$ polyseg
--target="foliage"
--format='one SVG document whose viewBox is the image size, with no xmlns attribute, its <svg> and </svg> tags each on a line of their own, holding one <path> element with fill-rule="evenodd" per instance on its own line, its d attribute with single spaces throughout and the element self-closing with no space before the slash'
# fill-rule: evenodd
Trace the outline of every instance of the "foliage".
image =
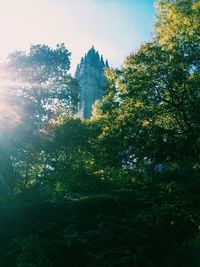
<svg viewBox="0 0 200 267">
<path fill-rule="evenodd" d="M 200 79 L 199 66 L 200 59 L 199 46 L 199 0 L 158 0 L 158 10 L 154 37 L 126 59 L 123 68 L 106 70 L 108 85 L 107 91 L 102 100 L 95 103 L 92 118 L 88 120 L 77 118 L 74 114 L 78 97 L 77 81 L 68 74 L 70 63 L 68 50 L 61 44 L 54 50 L 44 45 L 32 46 L 28 54 L 17 52 L 11 56 L 6 67 L 11 74 L 15 103 L 24 113 L 14 132 L 2 132 L 0 143 L 0 202 L 0 233 L 2 237 L 2 243 L 0 247 L 0 260 L 6 266 L 31 267 L 48 266 L 94 266 L 169 267 L 188 267 L 199 266 L 199 227 L 200 223 L 199 150 L 200 146 L 199 127 L 199 83 Z M 13 204 L 5 206 L 8 201 Z"/>
<path fill-rule="evenodd" d="M 17 51 L 9 56 L 7 65 L 5 67 L 9 74 L 9 78 L 14 81 L 14 89 L 19 99 L 19 104 L 22 105 L 24 112 L 32 122 L 40 125 L 60 114 L 65 107 L 65 115 L 68 107 L 68 112 L 76 110 L 78 99 L 78 85 L 75 79 L 72 78 L 68 73 L 70 66 L 70 54 L 63 44 L 59 44 L 55 50 L 45 45 L 32 45 L 29 52 Z"/>
</svg>

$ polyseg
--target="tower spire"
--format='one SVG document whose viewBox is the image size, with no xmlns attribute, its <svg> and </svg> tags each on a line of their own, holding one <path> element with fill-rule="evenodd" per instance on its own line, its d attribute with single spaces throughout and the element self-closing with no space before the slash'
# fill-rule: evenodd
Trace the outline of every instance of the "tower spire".
<svg viewBox="0 0 200 267">
<path fill-rule="evenodd" d="M 102 54 L 100 57 L 98 51 L 95 50 L 94 45 L 92 45 L 92 49 L 91 47 L 87 53 L 86 53 L 84 58 L 82 58 L 81 63 L 77 66 L 76 77 L 80 86 L 81 89 L 79 107 L 79 111 L 81 110 L 84 112 L 82 113 L 84 118 L 90 118 L 91 116 L 92 110 L 92 106 L 97 99 L 101 99 L 103 95 L 106 85 L 106 78 L 104 74 L 105 65 L 104 60 Z"/>
</svg>

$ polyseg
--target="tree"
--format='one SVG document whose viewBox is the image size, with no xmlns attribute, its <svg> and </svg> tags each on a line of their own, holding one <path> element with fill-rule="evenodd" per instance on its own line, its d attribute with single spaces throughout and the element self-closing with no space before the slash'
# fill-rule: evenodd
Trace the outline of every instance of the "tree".
<svg viewBox="0 0 200 267">
<path fill-rule="evenodd" d="M 200 0 L 159 0 L 156 5 L 157 7 L 157 21 L 155 25 L 155 33 L 159 40 L 160 44 L 170 50 L 182 50 L 185 54 L 186 57 L 190 55 L 194 58 L 197 57 L 196 63 L 198 63 L 199 51 L 199 44 L 200 22 Z"/>
<path fill-rule="evenodd" d="M 62 113 L 67 114 L 75 112 L 77 107 L 79 92 L 79 88 L 77 82 L 68 73 L 70 66 L 70 54 L 63 44 L 59 44 L 55 50 L 45 45 L 32 45 L 29 52 L 18 51 L 10 55 L 6 67 L 9 79 L 13 81 L 12 87 L 15 92 L 18 101 L 23 110 L 24 115 L 37 127 L 42 128 L 46 123 L 52 119 L 54 119 Z"/>
<path fill-rule="evenodd" d="M 102 190 L 104 183 L 101 179 L 101 175 L 95 161 L 95 155 L 96 149 L 94 146 L 94 141 L 99 132 L 99 128 L 96 124 L 86 120 L 82 120 L 78 118 L 70 118 L 65 117 L 54 125 L 47 133 L 48 138 L 44 150 L 46 154 L 48 170 L 45 175 L 46 185 L 50 185 L 51 189 L 50 188 L 51 193 L 54 197 L 59 195 L 63 196 L 72 193 L 77 193 L 81 194 L 95 192 Z"/>
<path fill-rule="evenodd" d="M 46 157 L 43 150 L 45 137 L 45 133 L 52 122 L 61 116 L 74 114 L 77 107 L 79 92 L 79 87 L 75 79 L 71 77 L 68 73 L 70 66 L 70 54 L 63 44 L 57 46 L 55 50 L 45 45 L 33 45 L 28 53 L 20 51 L 14 53 L 10 55 L 7 62 L 4 66 L 5 73 L 10 82 L 6 85 L 10 94 L 8 99 L 12 99 L 13 109 L 14 111 L 16 106 L 18 121 L 12 130 L 13 134 L 9 134 L 7 128 L 7 136 L 4 142 L 12 144 L 12 152 L 9 156 L 14 172 L 17 177 L 15 187 L 17 192 L 24 188 L 35 185 L 40 186 L 46 166 L 45 163 Z"/>
<path fill-rule="evenodd" d="M 153 168 L 158 162 L 169 163 L 173 163 L 179 161 L 190 163 L 193 168 L 197 164 L 199 156 L 199 139 L 198 135 L 199 129 L 199 77 L 199 53 L 198 32 L 194 29 L 198 28 L 197 18 L 198 8 L 198 1 L 184 1 L 184 9 L 181 5 L 182 1 L 158 1 L 161 8 L 156 26 L 157 34 L 152 41 L 141 46 L 139 50 L 134 54 L 130 55 L 125 62 L 124 67 L 121 71 L 114 71 L 109 75 L 110 87 L 109 93 L 104 98 L 95 116 L 103 125 L 100 139 L 106 155 L 113 157 L 115 163 L 119 162 L 121 166 L 131 168 L 141 162 L 151 163 Z M 191 30 L 189 22 L 184 24 L 184 32 L 187 36 L 178 33 L 175 37 L 175 32 L 180 32 L 179 27 L 183 27 L 180 21 L 180 17 L 185 17 L 185 21 L 193 21 L 194 23 L 191 35 Z M 112 103 L 107 110 L 108 97 L 110 98 L 109 103 Z M 117 144 L 118 149 L 113 149 L 113 143 Z M 172 14 L 177 21 L 170 20 Z M 196 13 L 189 12 L 194 8 Z M 169 20 L 169 24 L 165 22 Z"/>
</svg>

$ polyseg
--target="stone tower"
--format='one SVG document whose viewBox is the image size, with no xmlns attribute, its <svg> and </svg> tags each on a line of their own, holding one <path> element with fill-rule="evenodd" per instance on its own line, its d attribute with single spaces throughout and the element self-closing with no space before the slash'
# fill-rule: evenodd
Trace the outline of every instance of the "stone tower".
<svg viewBox="0 0 200 267">
<path fill-rule="evenodd" d="M 77 79 L 81 89 L 79 107 L 79 113 L 82 113 L 83 118 L 90 118 L 91 116 L 92 106 L 97 99 L 101 99 L 105 90 L 106 83 L 106 79 L 104 75 L 104 72 L 105 68 L 108 68 L 108 64 L 107 60 L 104 62 L 103 56 L 99 56 L 99 53 L 92 47 L 87 53 L 84 57 L 81 58 L 80 64 L 78 64 L 75 75 Z"/>
</svg>

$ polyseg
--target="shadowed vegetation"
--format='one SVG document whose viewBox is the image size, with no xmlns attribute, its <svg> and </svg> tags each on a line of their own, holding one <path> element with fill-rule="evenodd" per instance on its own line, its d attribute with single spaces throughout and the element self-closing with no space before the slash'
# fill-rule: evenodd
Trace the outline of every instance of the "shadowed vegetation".
<svg viewBox="0 0 200 267">
<path fill-rule="evenodd" d="M 200 0 L 158 0 L 157 5 L 157 16 L 154 35 L 150 41 L 145 43 L 134 53 L 127 57 L 121 69 L 106 69 L 106 90 L 102 99 L 95 102 L 91 119 L 85 119 L 76 117 L 80 92 L 78 82 L 68 73 L 70 66 L 70 54 L 63 44 L 57 45 L 56 50 L 44 45 L 33 45 L 28 52 L 17 52 L 11 55 L 3 68 L 10 81 L 2 86 L 7 98 L 2 94 L 4 103 L 9 108 L 3 109 L 0 132 L 0 262 L 3 267 L 126 267 L 198 267 L 200 263 L 200 188 L 199 177 L 200 119 L 199 115 L 200 49 L 199 45 L 200 23 Z M 4 124 L 8 118 L 10 123 Z"/>
</svg>

